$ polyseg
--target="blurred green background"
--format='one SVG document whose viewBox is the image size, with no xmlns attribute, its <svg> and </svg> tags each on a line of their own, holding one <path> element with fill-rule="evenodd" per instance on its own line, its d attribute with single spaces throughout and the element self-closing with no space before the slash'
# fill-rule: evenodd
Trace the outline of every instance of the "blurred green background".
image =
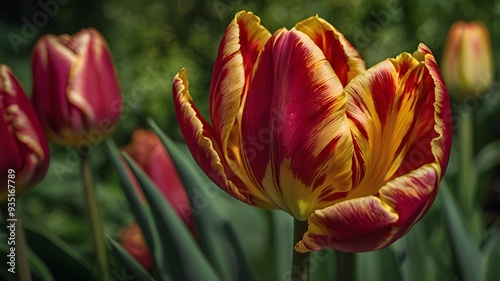
<svg viewBox="0 0 500 281">
<path fill-rule="evenodd" d="M 127 143 L 134 129 L 147 126 L 145 117 L 150 116 L 174 139 L 183 141 L 178 128 L 172 103 L 171 83 L 175 74 L 184 66 L 188 69 L 191 94 L 203 115 L 208 116 L 208 96 L 212 69 L 220 39 L 235 13 L 241 10 L 254 11 L 271 32 L 283 27 L 292 28 L 296 22 L 316 14 L 326 19 L 341 31 L 359 51 L 369 67 L 384 59 L 395 56 L 402 52 L 414 52 L 421 41 L 431 48 L 439 63 L 448 29 L 453 22 L 459 20 L 480 20 L 490 29 L 497 74 L 493 87 L 486 97 L 462 105 L 455 103 L 453 112 L 457 114 L 460 108 L 467 107 L 476 114 L 475 148 L 476 152 L 488 143 L 500 138 L 500 113 L 499 106 L 500 82 L 498 73 L 500 69 L 500 1 L 484 0 L 443 1 L 425 0 L 382 0 L 318 1 L 283 0 L 279 1 L 201 0 L 170 1 L 94 0 L 83 1 L 67 0 L 13 1 L 3 0 L 0 13 L 0 62 L 10 66 L 30 96 L 31 90 L 30 53 L 37 39 L 46 33 L 73 34 L 86 27 L 93 27 L 101 31 L 110 46 L 119 75 L 125 103 L 123 117 L 113 137 L 120 146 Z M 19 206 L 23 221 L 48 229 L 87 257 L 90 251 L 90 241 L 83 208 L 83 196 L 76 154 L 69 149 L 51 146 L 52 159 L 50 169 L 42 183 L 23 197 Z M 128 205 L 119 187 L 116 172 L 110 167 L 102 146 L 94 147 L 93 163 L 106 233 L 116 238 L 120 228 L 132 219 Z M 264 212 L 254 210 L 220 193 L 219 200 L 229 208 L 237 206 L 241 212 L 230 212 L 229 216 L 235 222 L 237 231 L 243 239 L 245 249 L 250 252 L 257 264 L 266 258 L 267 221 Z M 498 217 L 500 197 L 500 166 L 495 166 L 480 178 L 481 185 L 485 187 L 480 197 L 487 224 L 491 224 Z M 454 149 L 447 177 L 452 191 L 455 182 L 456 154 Z M 443 245 L 442 260 L 450 259 L 450 249 Z M 455 119 L 454 129 L 460 125 Z M 431 211 L 428 216 L 436 215 Z"/>
</svg>

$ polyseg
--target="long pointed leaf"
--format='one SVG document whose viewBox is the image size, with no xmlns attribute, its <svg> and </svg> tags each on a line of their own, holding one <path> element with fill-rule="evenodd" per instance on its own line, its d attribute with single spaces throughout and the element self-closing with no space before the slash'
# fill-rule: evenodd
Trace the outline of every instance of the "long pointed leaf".
<svg viewBox="0 0 500 281">
<path fill-rule="evenodd" d="M 426 240 L 422 222 L 415 225 L 407 235 L 403 238 L 406 243 L 406 252 L 404 261 L 401 270 L 405 281 L 417 281 L 424 280 L 428 281 L 439 280 L 435 261 L 428 246 L 429 246 Z"/>
<path fill-rule="evenodd" d="M 485 265 L 485 280 L 490 281 L 496 281 L 500 280 L 500 268 L 499 264 L 500 258 L 500 221 L 499 221 L 491 227 L 491 234 L 488 240 L 486 241 L 484 249 Z"/>
<path fill-rule="evenodd" d="M 30 268 L 30 269 L 34 274 L 35 275 L 39 277 L 41 281 L 53 281 L 55 280 L 50 271 L 50 270 L 40 258 L 30 249 L 28 249 L 28 260 Z"/>
<path fill-rule="evenodd" d="M 146 207 L 141 200 L 131 179 L 129 171 L 122 159 L 119 151 L 116 145 L 109 137 L 105 142 L 108 153 L 119 175 L 122 188 L 142 232 L 149 250 L 152 255 L 154 268 L 161 281 L 172 281 L 168 266 L 166 266 L 164 248 L 160 246 L 158 231 L 148 213 Z"/>
<path fill-rule="evenodd" d="M 245 255 L 241 247 L 241 245 L 233 229 L 229 224 L 225 224 L 224 227 L 226 233 L 226 237 L 228 237 L 230 244 L 234 246 L 233 248 L 236 256 L 236 261 L 232 262 L 233 268 L 237 268 L 237 280 L 242 281 L 253 281 L 257 280 L 254 269 L 252 268 Z"/>
<path fill-rule="evenodd" d="M 79 254 L 63 241 L 57 237 L 52 235 L 41 229 L 32 225 L 24 224 L 24 232 L 27 242 L 32 250 L 44 263 L 50 270 L 55 280 L 90 280 L 95 279 L 95 277 L 86 261 Z"/>
<path fill-rule="evenodd" d="M 149 281 L 153 281 L 153 280 L 140 264 L 124 249 L 118 244 L 110 238 L 108 236 L 107 241 L 111 250 L 111 253 L 120 260 L 120 262 L 123 267 L 119 267 L 112 270 L 111 275 L 115 276 L 115 279 L 120 280 L 126 280 Z M 118 276 L 123 277 L 118 279 Z"/>
<path fill-rule="evenodd" d="M 228 248 L 226 241 L 224 226 L 227 222 L 223 217 L 224 210 L 217 204 L 218 200 L 216 200 L 229 195 L 217 187 L 203 174 L 198 166 L 190 156 L 186 156 L 181 150 L 169 137 L 165 135 L 153 120 L 149 119 L 150 126 L 158 135 L 168 151 L 176 168 L 180 178 L 184 186 L 191 204 L 197 228 L 200 233 L 201 245 L 203 251 L 214 268 L 223 280 L 232 280 L 237 279 L 235 272 L 227 261 L 236 258 L 232 250 Z M 232 244 L 231 248 L 236 246 Z M 238 263 L 244 263 L 243 260 Z"/>
<path fill-rule="evenodd" d="M 446 183 L 443 179 L 439 192 L 440 197 L 442 201 L 442 207 L 444 215 L 446 228 L 451 241 L 452 248 L 456 261 L 458 264 L 464 281 L 483 281 L 482 266 L 482 256 L 477 245 L 468 232 L 465 225 L 461 211 L 450 193 Z"/>
<path fill-rule="evenodd" d="M 156 186 L 128 155 L 124 154 L 124 157 L 137 179 L 150 206 L 158 230 L 161 234 L 160 239 L 165 252 L 168 264 L 171 266 L 173 275 L 175 280 L 195 281 L 202 280 L 210 281 L 213 280 L 219 280 L 212 268 L 201 252 L 190 232 Z"/>
</svg>

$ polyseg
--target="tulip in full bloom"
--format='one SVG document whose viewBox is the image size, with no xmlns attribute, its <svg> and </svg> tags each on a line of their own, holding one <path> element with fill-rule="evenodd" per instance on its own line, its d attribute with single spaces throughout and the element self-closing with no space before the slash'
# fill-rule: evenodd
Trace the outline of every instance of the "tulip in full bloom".
<svg viewBox="0 0 500 281">
<path fill-rule="evenodd" d="M 250 205 L 268 209 L 282 209 L 300 221 L 308 220 L 308 230 L 294 248 L 300 253 L 328 247 L 345 251 L 368 251 L 385 247 L 401 237 L 424 215 L 437 195 L 438 186 L 447 166 L 451 140 L 451 125 L 448 95 L 433 55 L 423 43 L 414 54 L 405 53 L 379 63 L 367 70 L 359 54 L 339 31 L 326 21 L 316 16 L 300 22 L 291 30 L 281 29 L 271 35 L 260 23 L 260 19 L 251 13 L 239 12 L 229 26 L 222 39 L 214 67 L 210 92 L 210 125 L 198 112 L 190 95 L 186 70 L 181 70 L 174 79 L 173 92 L 177 117 L 188 146 L 197 163 L 217 185 L 234 197 Z"/>
<path fill-rule="evenodd" d="M 0 64 L 0 147 L 2 156 L 0 159 L 0 170 L 2 177 L 2 183 L 0 186 L 0 202 L 6 202 L 10 190 L 15 191 L 17 195 L 32 187 L 36 184 L 43 178 L 47 171 L 49 163 L 49 153 L 47 141 L 45 138 L 42 127 L 37 117 L 33 107 L 21 86 L 12 72 L 6 65 Z M 12 182 L 7 181 L 12 178 Z"/>
<path fill-rule="evenodd" d="M 81 145 L 86 146 L 102 140 L 104 136 L 112 132 L 122 110 L 122 100 L 116 72 L 108 46 L 100 33 L 93 29 L 84 29 L 73 36 L 65 35 L 56 36 L 49 34 L 42 37 L 35 46 L 32 55 L 33 89 L 34 87 L 33 101 L 39 117 L 49 140 L 60 145 L 68 145 L 74 147 Z"/>
<path fill-rule="evenodd" d="M 453 24 L 449 31 L 443 57 L 443 77 L 451 94 L 460 99 L 464 99 L 468 96 L 484 94 L 492 84 L 494 73 L 494 64 L 491 45 L 488 30 L 482 23 L 476 22 L 458 22 Z"/>
<path fill-rule="evenodd" d="M 138 129 L 133 133 L 131 143 L 122 148 L 142 169 L 151 179 L 156 185 L 177 213 L 192 232 L 194 229 L 194 222 L 192 217 L 191 206 L 185 190 L 180 180 L 174 165 L 166 149 L 160 139 L 154 132 L 142 129 Z"/>
</svg>

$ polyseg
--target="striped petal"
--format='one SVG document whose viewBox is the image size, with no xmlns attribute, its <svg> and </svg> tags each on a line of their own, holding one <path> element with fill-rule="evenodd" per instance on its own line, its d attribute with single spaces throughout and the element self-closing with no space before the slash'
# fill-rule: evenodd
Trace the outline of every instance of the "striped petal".
<svg viewBox="0 0 500 281">
<path fill-rule="evenodd" d="M 347 39 L 338 30 L 325 20 L 317 16 L 306 19 L 296 24 L 295 29 L 305 33 L 312 39 L 323 52 L 326 58 L 330 63 L 338 77 L 344 87 L 356 76 L 366 70 L 365 64 L 360 55 Z"/>
<path fill-rule="evenodd" d="M 362 152 L 353 159 L 362 170 L 352 173 L 364 173 L 360 182 L 351 192 L 345 201 L 315 212 L 309 219 L 309 229 L 296 246 L 296 251 L 303 252 L 329 247 L 345 251 L 371 251 L 387 246 L 403 236 L 426 212 L 436 197 L 439 184 L 447 165 L 451 144 L 451 114 L 447 92 L 433 55 L 425 45 L 421 44 L 413 56 L 404 54 L 395 59 L 376 66 L 361 77 L 357 78 L 346 88 L 346 93 L 350 86 L 359 87 L 359 82 L 366 82 L 365 90 L 371 89 L 373 98 L 355 99 L 360 97 L 359 90 L 350 92 L 353 103 L 348 106 L 348 115 L 352 123 L 355 140 Z M 392 141 L 384 145 L 396 147 L 384 151 L 382 145 L 374 143 L 370 138 L 380 141 L 387 137 Z M 390 87 L 380 87 L 368 83 L 369 81 L 397 85 L 396 90 L 390 92 Z M 381 153 L 386 153 L 394 163 L 383 163 Z M 412 114 L 412 122 L 406 121 L 404 117 L 397 116 L 397 114 Z M 384 93 L 394 96 L 394 100 L 386 98 L 376 102 Z M 380 173 L 385 172 L 384 177 L 374 175 L 371 170 L 378 168 Z M 355 158 L 360 155 L 366 157 L 370 151 L 372 158 Z M 376 74 L 380 75 L 378 81 L 374 78 L 365 79 Z M 386 129 L 396 127 L 396 133 Z M 400 124 L 394 125 L 395 120 L 399 120 Z M 375 121 L 379 121 L 383 125 L 377 125 Z M 377 160 L 372 165 L 373 157 Z M 379 130 L 381 135 L 374 134 Z M 373 206 L 374 199 L 378 204 Z M 389 214 L 397 215 L 392 218 Z"/>
<path fill-rule="evenodd" d="M 242 146 L 247 170 L 255 186 L 258 186 L 269 200 L 298 219 L 306 219 L 316 209 L 330 205 L 335 197 L 342 197 L 350 188 L 352 148 L 348 122 L 345 112 L 346 100 L 342 85 L 323 53 L 307 35 L 299 31 L 282 29 L 275 33 L 265 46 L 259 57 L 244 106 L 241 123 Z"/>
<path fill-rule="evenodd" d="M 222 39 L 213 71 L 210 93 L 210 116 L 213 126 L 215 140 L 217 141 L 222 152 L 227 160 L 239 162 L 239 150 L 238 123 L 235 124 L 236 118 L 239 112 L 242 101 L 245 97 L 248 86 L 248 81 L 251 76 L 255 62 L 260 51 L 271 35 L 267 29 L 260 25 L 260 19 L 256 16 L 249 12 L 242 11 L 236 14 L 235 18 L 229 25 Z"/>
<path fill-rule="evenodd" d="M 387 60 L 377 65 L 355 78 L 345 89 L 348 99 L 347 115 L 350 120 L 356 148 L 355 167 L 353 182 L 353 188 L 347 198 L 353 198 L 376 194 L 379 188 L 388 181 L 398 176 L 405 174 L 426 164 L 436 161 L 437 154 L 441 154 L 442 161 L 449 156 L 449 143 L 435 144 L 435 148 L 431 148 L 433 140 L 439 139 L 443 128 L 449 127 L 449 116 L 443 116 L 444 112 L 449 113 L 448 97 L 441 78 L 438 73 L 433 56 L 429 53 L 424 55 L 422 46 L 414 56 L 404 53 L 394 59 Z M 450 133 L 446 133 L 448 139 Z"/>
<path fill-rule="evenodd" d="M 362 252 L 376 250 L 387 246 L 401 237 L 413 226 L 432 203 L 437 193 L 439 171 L 436 163 L 425 166 L 409 174 L 391 181 L 381 188 L 379 196 L 367 196 L 344 201 L 321 210 L 317 210 L 309 219 L 309 227 L 302 240 L 295 245 L 295 250 L 302 253 L 327 247 L 348 252 Z"/>
<path fill-rule="evenodd" d="M 245 186 L 232 172 L 232 168 L 221 155 L 220 148 L 215 140 L 212 127 L 205 121 L 194 104 L 189 92 L 189 87 L 186 70 L 182 69 L 175 77 L 173 83 L 173 93 L 177 119 L 181 130 L 183 134 L 188 147 L 195 160 L 212 181 L 232 196 L 239 200 L 251 205 L 269 208 L 274 208 L 258 194 L 250 194 Z"/>
</svg>

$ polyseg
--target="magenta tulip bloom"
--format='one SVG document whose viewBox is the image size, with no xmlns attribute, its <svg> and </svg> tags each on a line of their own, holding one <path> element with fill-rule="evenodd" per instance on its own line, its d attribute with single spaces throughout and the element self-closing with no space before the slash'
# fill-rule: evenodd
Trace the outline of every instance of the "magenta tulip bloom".
<svg viewBox="0 0 500 281">
<path fill-rule="evenodd" d="M 102 140 L 104 136 L 112 132 L 120 116 L 122 108 L 122 99 L 118 79 L 109 49 L 102 35 L 94 29 L 84 29 L 73 36 L 67 35 L 56 36 L 51 34 L 43 36 L 35 45 L 32 55 L 32 67 L 34 86 L 33 101 L 39 117 L 49 140 L 60 145 L 68 145 L 73 147 L 89 145 Z"/>
<path fill-rule="evenodd" d="M 8 66 L 0 64 L 0 148 L 1 152 L 0 163 L 0 172 L 2 176 L 2 182 L 0 185 L 0 202 L 6 201 L 9 193 L 18 195 L 37 184 L 45 175 L 47 171 L 49 163 L 49 153 L 47 141 L 44 135 L 43 130 L 33 107 L 21 86 Z"/>
</svg>

